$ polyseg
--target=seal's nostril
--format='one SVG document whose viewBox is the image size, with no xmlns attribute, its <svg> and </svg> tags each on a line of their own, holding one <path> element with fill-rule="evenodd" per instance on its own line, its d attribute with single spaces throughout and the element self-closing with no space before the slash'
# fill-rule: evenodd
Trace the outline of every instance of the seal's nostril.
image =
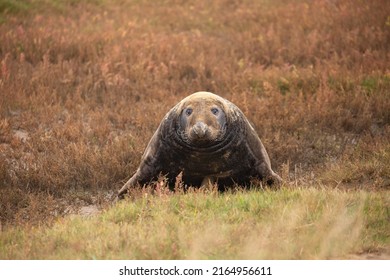
<svg viewBox="0 0 390 280">
<path fill-rule="evenodd" d="M 204 136 L 206 133 L 208 129 L 208 127 L 205 123 L 201 122 L 198 122 L 194 125 L 193 129 L 194 133 L 200 138 Z"/>
</svg>

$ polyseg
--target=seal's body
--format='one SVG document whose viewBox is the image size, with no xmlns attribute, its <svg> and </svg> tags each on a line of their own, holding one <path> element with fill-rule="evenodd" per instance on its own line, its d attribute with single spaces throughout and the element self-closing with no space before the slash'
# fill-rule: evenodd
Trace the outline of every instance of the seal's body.
<svg viewBox="0 0 390 280">
<path fill-rule="evenodd" d="M 255 178 L 259 179 L 269 184 L 282 182 L 280 177 L 272 171 L 270 161 L 267 153 L 257 134 L 247 119 L 239 108 L 227 100 L 217 95 L 207 92 L 197 92 L 185 98 L 175 106 L 167 113 L 152 137 L 142 157 L 140 165 L 136 172 L 122 188 L 117 195 L 122 199 L 129 187 L 146 184 L 157 178 L 161 174 L 167 176 L 172 183 L 176 177 L 182 172 L 182 182 L 187 185 L 198 186 L 210 183 L 216 183 L 222 188 L 235 184 L 241 184 L 245 185 Z"/>
</svg>

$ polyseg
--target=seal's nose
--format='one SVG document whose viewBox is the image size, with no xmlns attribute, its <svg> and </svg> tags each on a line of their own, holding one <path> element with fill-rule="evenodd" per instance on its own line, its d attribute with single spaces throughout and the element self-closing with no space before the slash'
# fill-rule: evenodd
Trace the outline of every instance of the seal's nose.
<svg viewBox="0 0 390 280">
<path fill-rule="evenodd" d="M 199 121 L 194 125 L 193 130 L 194 134 L 195 133 L 198 138 L 203 138 L 205 135 L 208 129 L 208 126 L 204 123 L 200 121 Z"/>
</svg>

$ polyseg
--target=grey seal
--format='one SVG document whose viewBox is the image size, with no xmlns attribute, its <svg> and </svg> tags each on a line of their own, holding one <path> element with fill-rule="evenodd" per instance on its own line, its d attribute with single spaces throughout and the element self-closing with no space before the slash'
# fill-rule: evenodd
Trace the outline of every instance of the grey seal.
<svg viewBox="0 0 390 280">
<path fill-rule="evenodd" d="M 172 186 L 176 178 L 181 172 L 182 182 L 186 185 L 199 186 L 211 183 L 217 183 L 219 189 L 224 189 L 235 184 L 242 185 L 248 185 L 252 179 L 258 179 L 270 185 L 279 184 L 282 180 L 271 168 L 270 160 L 265 148 L 258 135 L 241 110 L 231 102 L 215 94 L 208 92 L 197 92 L 186 97 L 171 109 L 165 116 L 149 142 L 144 152 L 139 166 L 136 172 L 124 185 L 118 193 L 118 199 L 122 199 L 131 187 L 145 185 L 157 179 L 159 175 L 165 175 Z"/>
</svg>

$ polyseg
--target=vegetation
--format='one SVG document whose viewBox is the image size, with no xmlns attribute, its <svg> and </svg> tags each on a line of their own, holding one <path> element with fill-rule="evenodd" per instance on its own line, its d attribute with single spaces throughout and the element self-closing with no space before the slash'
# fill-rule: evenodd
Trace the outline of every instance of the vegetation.
<svg viewBox="0 0 390 280">
<path fill-rule="evenodd" d="M 99 215 L 89 218 L 78 216 L 60 220 L 51 227 L 38 227 L 26 232 L 19 228 L 7 230 L 0 239 L 0 258 L 57 259 L 226 259 L 290 259 L 359 258 L 359 254 L 367 252 L 379 253 L 389 243 L 388 228 L 388 214 L 385 207 L 386 201 L 381 192 L 367 193 L 360 191 L 349 193 L 338 190 L 312 189 L 283 189 L 279 191 L 253 191 L 219 194 L 205 190 L 177 195 L 168 195 L 163 192 L 153 195 L 148 192 L 131 203 L 124 201 Z"/>
<path fill-rule="evenodd" d="M 222 0 L 212 1 L 112 1 L 0 0 L 0 258 L 206 258 L 353 258 L 375 253 L 374 258 L 390 258 L 390 49 L 390 7 L 385 0 L 304 1 L 277 0 L 247 1 Z M 156 182 L 157 190 L 134 191 L 132 199 L 113 206 L 112 201 L 116 192 L 137 168 L 143 150 L 165 113 L 184 96 L 199 90 L 211 91 L 236 103 L 253 123 L 270 155 L 273 167 L 285 180 L 284 187 L 275 191 L 260 188 L 219 194 L 211 190 L 169 193 Z M 89 219 L 78 214 L 89 205 L 102 211 Z"/>
</svg>

